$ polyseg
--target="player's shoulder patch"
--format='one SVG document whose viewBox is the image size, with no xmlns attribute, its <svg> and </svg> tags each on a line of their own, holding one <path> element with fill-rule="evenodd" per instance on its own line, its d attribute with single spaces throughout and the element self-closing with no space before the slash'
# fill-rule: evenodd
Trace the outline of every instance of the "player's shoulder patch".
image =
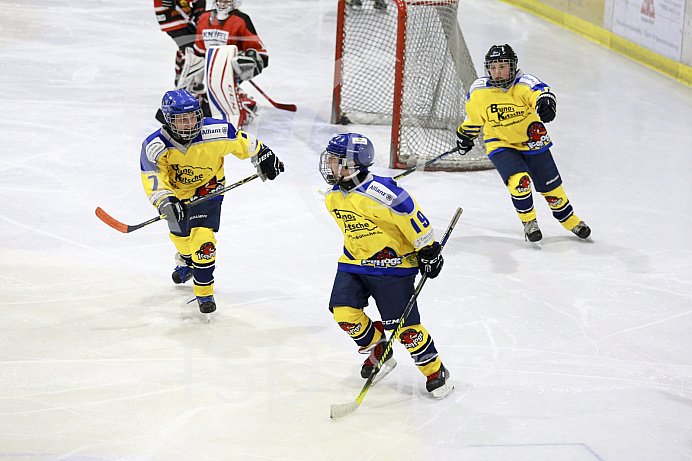
<svg viewBox="0 0 692 461">
<path fill-rule="evenodd" d="M 543 82 L 533 75 L 529 74 L 523 74 L 517 79 L 516 84 L 520 85 L 524 85 L 534 90 L 541 89 L 547 86 Z"/>
<path fill-rule="evenodd" d="M 154 136 L 153 138 L 149 139 L 146 145 L 145 150 L 146 156 L 149 161 L 153 163 L 156 163 L 159 157 L 166 149 L 166 145 L 164 141 L 158 136 Z"/>
<path fill-rule="evenodd" d="M 203 140 L 222 139 L 227 139 L 235 136 L 235 132 L 228 123 L 207 118 L 201 131 L 201 136 Z"/>
<path fill-rule="evenodd" d="M 470 87 L 467 95 L 467 99 L 469 99 L 472 92 L 476 90 L 483 89 L 488 87 L 488 78 L 486 77 L 483 77 L 476 79 Z"/>
<path fill-rule="evenodd" d="M 390 206 L 394 203 L 398 195 L 398 187 L 394 181 L 390 178 L 374 176 L 372 180 L 365 190 L 365 194 L 373 198 Z"/>
</svg>

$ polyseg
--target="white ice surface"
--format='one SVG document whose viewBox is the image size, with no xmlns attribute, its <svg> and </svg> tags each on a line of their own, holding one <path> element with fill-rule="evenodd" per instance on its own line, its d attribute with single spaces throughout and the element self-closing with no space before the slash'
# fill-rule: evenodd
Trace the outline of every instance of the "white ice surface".
<svg viewBox="0 0 692 461">
<path fill-rule="evenodd" d="M 478 70 L 490 44 L 512 43 L 520 58 L 520 67 L 549 83 L 560 101 L 557 119 L 547 127 L 555 144 L 553 151 L 575 210 L 593 229 L 593 242 L 580 241 L 555 222 L 541 198 L 535 202 L 544 237 L 541 250 L 526 243 L 506 190 L 495 171 L 468 173 L 418 172 L 402 180 L 441 234 L 457 205 L 466 210 L 445 250 L 446 264 L 440 277 L 427 283 L 419 299 L 423 322 L 432 334 L 457 389 L 443 402 L 427 398 L 423 379 L 401 345 L 394 344 L 400 366 L 369 392 L 357 413 L 335 423 L 328 418 L 330 404 L 351 402 L 361 390 L 360 355 L 328 313 L 327 304 L 342 240 L 317 191 L 326 187 L 317 169 L 318 156 L 331 135 L 351 128 L 370 136 L 378 150 L 377 174 L 397 174 L 387 169 L 388 127 L 329 125 L 335 34 L 334 0 L 247 0 L 242 8 L 250 14 L 271 55 L 271 65 L 255 81 L 277 101 L 298 104 L 298 113 L 278 112 L 257 94 L 262 116 L 250 129 L 284 160 L 288 170 L 274 182 L 252 182 L 227 194 L 219 237 L 215 293 L 219 308 L 211 325 L 197 311 L 190 286 L 175 287 L 170 280 L 174 249 L 161 222 L 125 236 L 106 226 L 93 215 L 97 205 L 132 225 L 155 216 L 140 183 L 138 161 L 141 140 L 158 127 L 153 115 L 163 93 L 172 85 L 174 42 L 157 28 L 151 1 L 87 0 L 64 2 L 18 0 L 0 2 L 0 178 L 0 460 L 452 460 L 573 461 L 692 460 L 692 257 L 690 205 L 692 197 L 692 89 L 555 25 L 494 0 L 463 0 L 459 18 Z M 226 174 L 231 182 L 253 173 L 250 163 L 229 159 Z"/>
</svg>

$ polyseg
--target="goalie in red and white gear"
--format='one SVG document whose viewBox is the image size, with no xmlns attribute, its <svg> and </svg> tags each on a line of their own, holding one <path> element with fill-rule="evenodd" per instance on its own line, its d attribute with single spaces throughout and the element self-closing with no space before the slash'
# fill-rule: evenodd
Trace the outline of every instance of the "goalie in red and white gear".
<svg viewBox="0 0 692 461">
<path fill-rule="evenodd" d="M 185 64 L 186 49 L 194 46 L 197 30 L 197 22 L 200 16 L 206 9 L 206 0 L 154 0 L 154 7 L 157 20 L 162 31 L 167 33 L 175 42 L 178 47 L 175 60 L 175 84 L 177 85 L 182 70 Z"/>
<path fill-rule="evenodd" d="M 198 59 L 205 56 L 208 50 L 234 44 L 237 48 L 237 54 L 229 58 L 232 68 L 240 105 L 242 109 L 238 127 L 251 122 L 256 112 L 256 102 L 237 86 L 242 82 L 258 75 L 268 66 L 269 58 L 266 48 L 258 35 L 250 17 L 238 9 L 243 0 L 216 0 L 212 9 L 202 14 L 197 24 L 197 38 L 194 45 L 194 52 Z M 200 94 L 199 76 L 196 82 L 189 80 L 187 89 L 194 93 Z"/>
</svg>

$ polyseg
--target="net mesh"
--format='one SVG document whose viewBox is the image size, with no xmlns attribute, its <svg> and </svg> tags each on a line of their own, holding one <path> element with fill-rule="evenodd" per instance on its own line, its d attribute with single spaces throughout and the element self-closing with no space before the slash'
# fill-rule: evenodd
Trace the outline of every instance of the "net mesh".
<svg viewBox="0 0 692 461">
<path fill-rule="evenodd" d="M 458 0 L 385 0 L 386 9 L 375 8 L 375 0 L 362 0 L 360 6 L 355 6 L 353 1 L 344 7 L 341 57 L 340 98 L 334 109 L 333 123 L 393 124 L 399 128 L 397 133 L 393 133 L 391 166 L 405 168 L 420 164 L 456 146 L 456 129 L 465 117 L 464 107 L 466 94 L 477 75 L 457 21 Z M 429 169 L 464 170 L 475 170 L 492 168 L 480 138 L 472 151 L 465 155 L 451 154 L 433 164 Z M 398 32 L 399 20 L 406 17 L 402 35 Z M 397 57 L 404 65 L 397 76 Z M 397 77 L 401 83 L 400 90 L 396 85 Z"/>
</svg>

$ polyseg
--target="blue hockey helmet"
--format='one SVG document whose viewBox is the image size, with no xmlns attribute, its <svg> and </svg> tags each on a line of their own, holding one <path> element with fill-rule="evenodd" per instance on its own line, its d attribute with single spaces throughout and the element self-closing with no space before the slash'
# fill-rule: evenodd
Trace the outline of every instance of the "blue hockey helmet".
<svg viewBox="0 0 692 461">
<path fill-rule="evenodd" d="M 369 139 L 362 135 L 357 133 L 348 133 L 334 136 L 329 142 L 327 147 L 321 156 L 320 163 L 320 170 L 325 180 L 329 184 L 335 184 L 342 180 L 347 180 L 353 178 L 359 171 L 366 171 L 374 162 L 375 153 L 373 144 Z M 342 172 L 343 167 L 349 170 L 349 175 L 344 176 Z M 338 164 L 333 160 L 329 161 L 330 157 L 333 159 L 338 158 Z"/>
<path fill-rule="evenodd" d="M 179 89 L 166 92 L 162 100 L 161 109 L 169 129 L 175 138 L 185 141 L 191 140 L 198 135 L 202 128 L 203 116 L 199 101 L 190 93 L 184 89 Z M 193 118 L 185 114 L 192 114 Z"/>
<path fill-rule="evenodd" d="M 493 86 L 500 88 L 509 88 L 513 83 L 518 73 L 518 57 L 510 45 L 506 44 L 502 45 L 493 45 L 486 54 L 484 65 L 488 82 Z M 493 79 L 490 70 L 490 65 L 493 63 L 506 63 L 509 67 L 509 77 L 502 79 L 499 78 Z"/>
</svg>

